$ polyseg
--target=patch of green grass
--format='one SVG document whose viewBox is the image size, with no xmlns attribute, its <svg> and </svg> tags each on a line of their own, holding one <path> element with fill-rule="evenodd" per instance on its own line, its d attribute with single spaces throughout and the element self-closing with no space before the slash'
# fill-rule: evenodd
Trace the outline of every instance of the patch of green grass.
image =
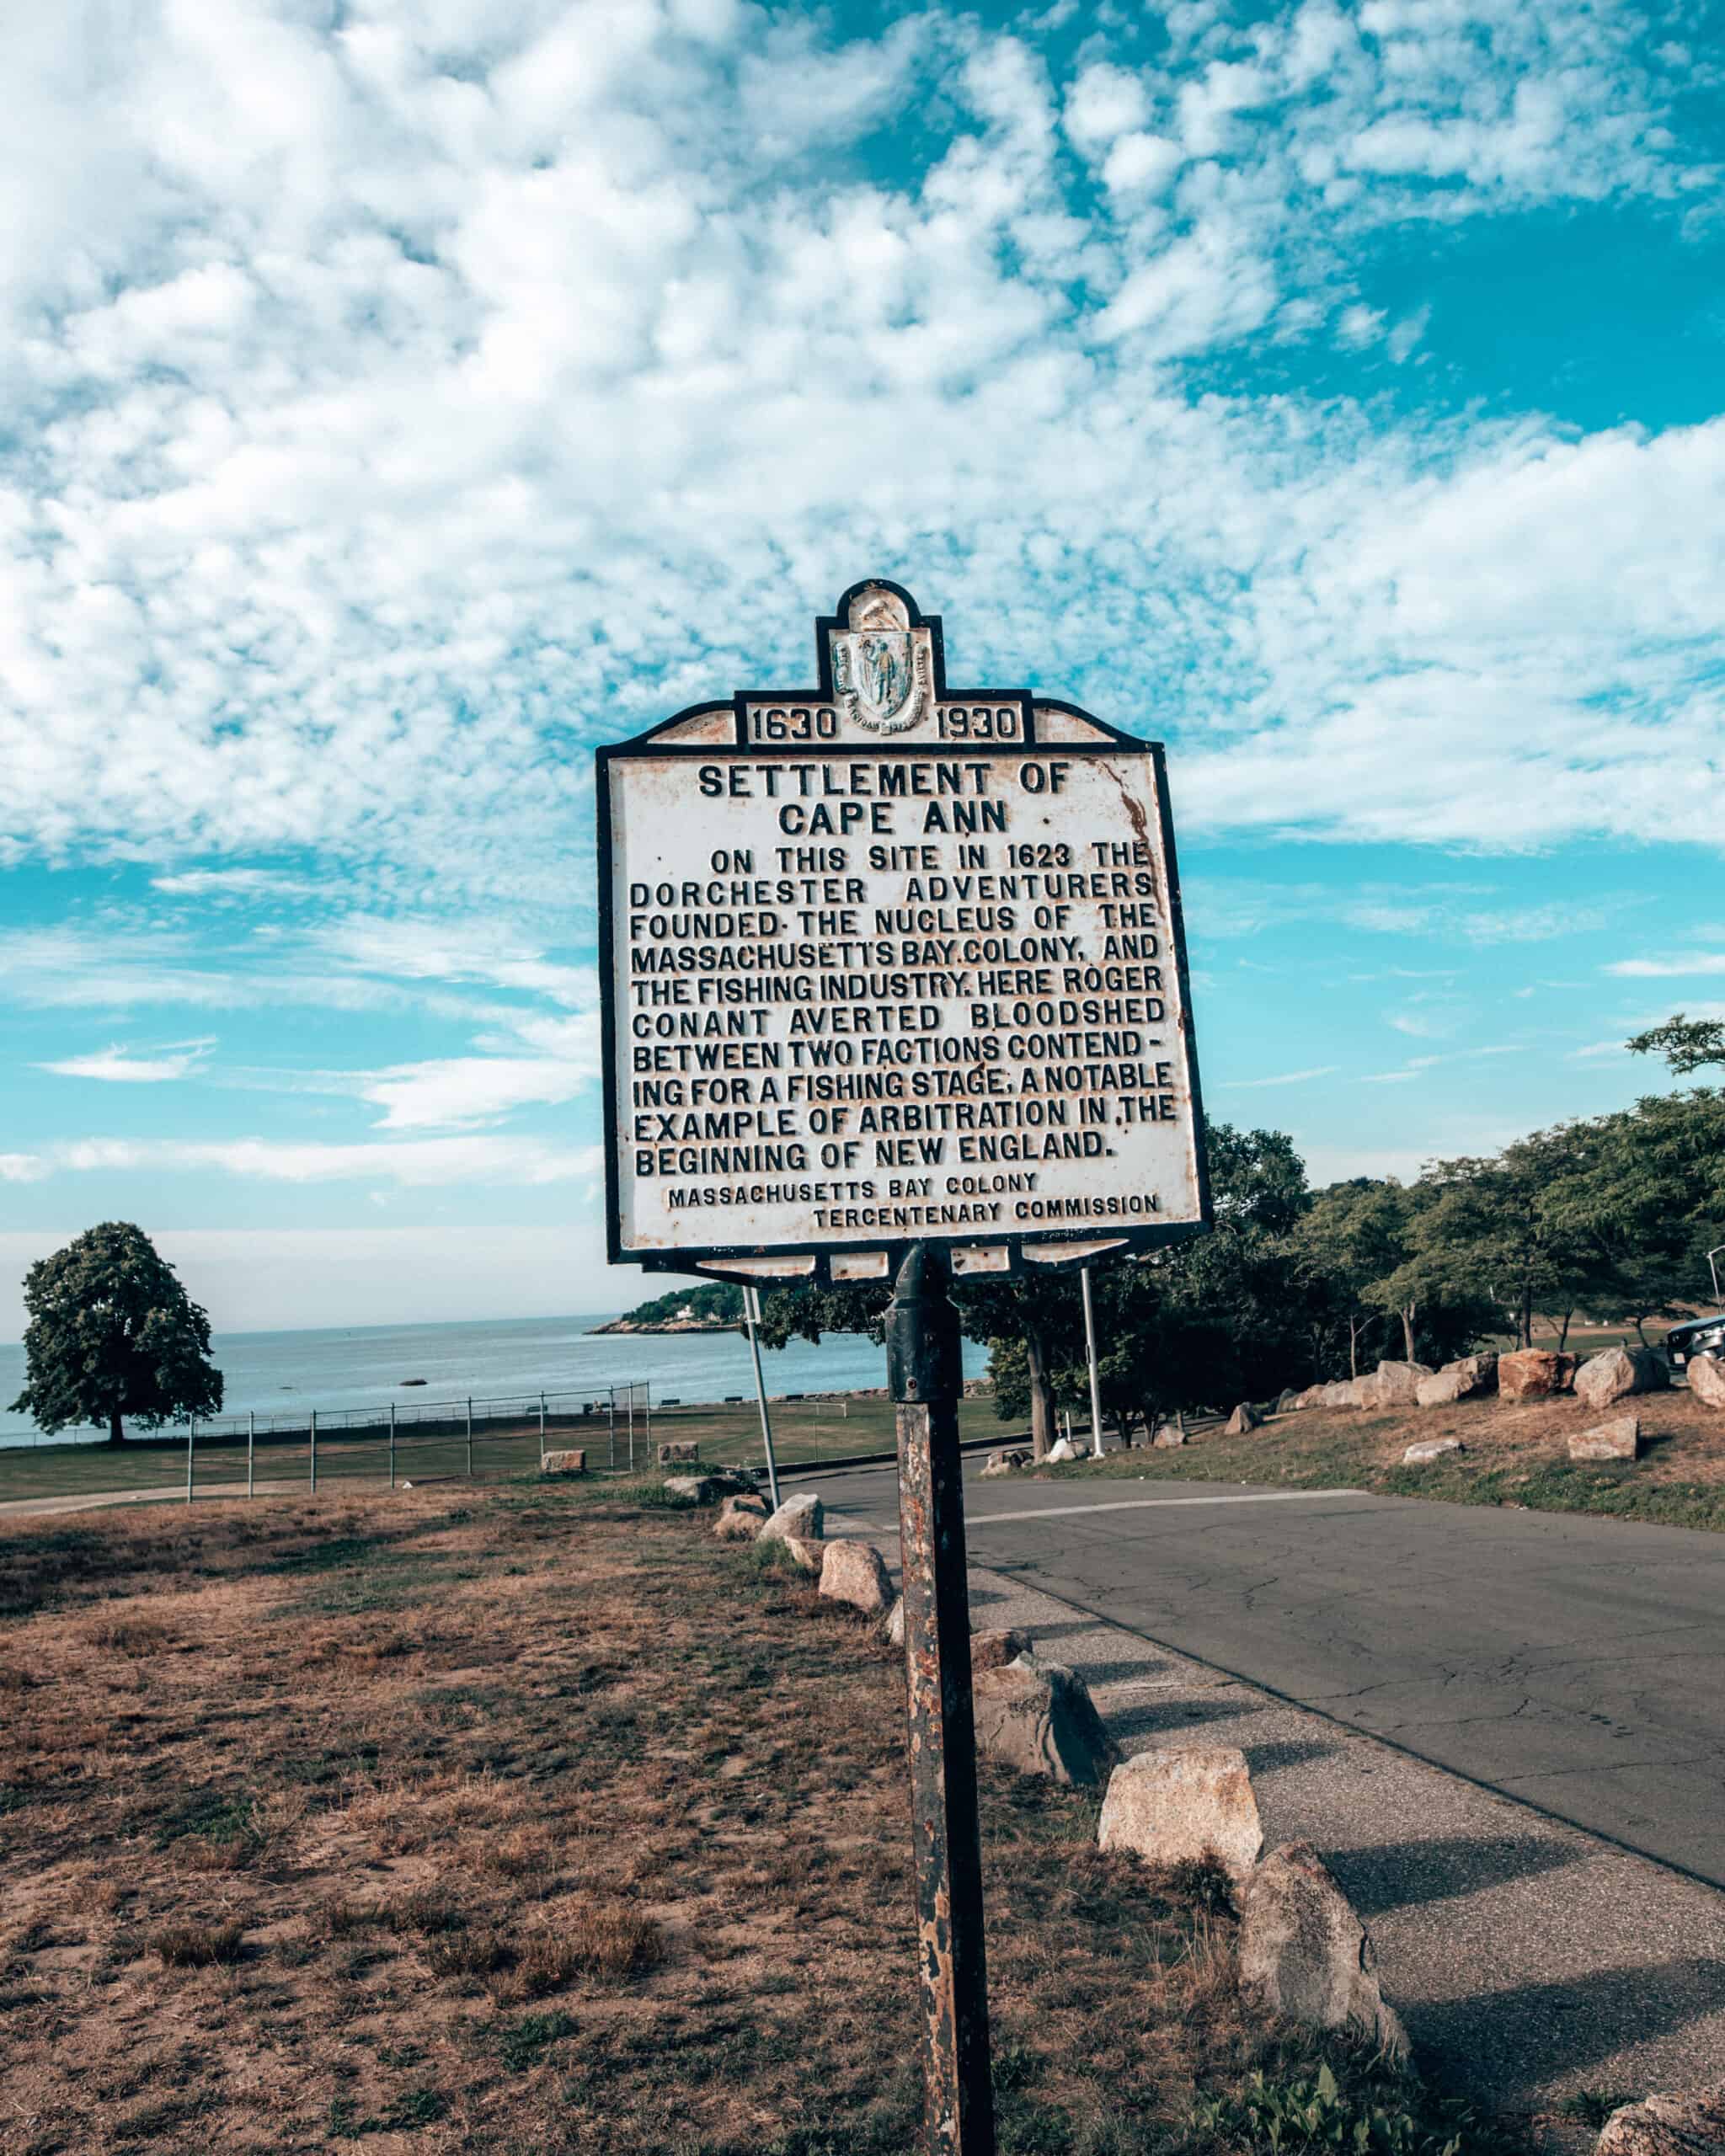
<svg viewBox="0 0 1725 2156">
<path fill-rule="evenodd" d="M 211 1788 L 193 1790 L 158 1817 L 153 1833 L 154 1846 L 159 1850 L 184 1838 L 200 1838 L 219 1845 L 254 1844 L 262 1839 L 254 1820 L 251 1800 L 248 1795 Z"/>
<path fill-rule="evenodd" d="M 554 2012 L 525 2015 L 513 2022 L 496 2025 L 494 2032 L 496 2051 L 504 2065 L 511 2072 L 526 2072 L 537 2064 L 553 2045 L 575 2033 L 576 2023 L 567 2013 Z"/>
<path fill-rule="evenodd" d="M 1413 2076 L 1382 2069 L 1373 2061 L 1352 2085 L 1346 2085 L 1327 2063 L 1310 2079 L 1253 2073 L 1241 2090 L 1201 2100 L 1193 2107 L 1190 2127 L 1201 2144 L 1208 2148 L 1300 2156 L 1300 2152 L 1337 2152 L 1337 2156 L 1484 2156 L 1503 2145 L 1498 2131 L 1465 2105 L 1430 2096 Z"/>
<path fill-rule="evenodd" d="M 1589 2089 L 1578 2091 L 1564 2100 L 1558 2108 L 1562 2116 L 1573 2118 L 1595 2131 L 1602 2127 L 1615 2111 L 1638 2100 L 1632 2092 Z"/>
</svg>

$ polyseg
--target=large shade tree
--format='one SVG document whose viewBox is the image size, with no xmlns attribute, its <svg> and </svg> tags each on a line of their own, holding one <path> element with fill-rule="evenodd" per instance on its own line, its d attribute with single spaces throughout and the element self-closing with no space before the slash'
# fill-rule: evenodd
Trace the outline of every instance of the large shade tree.
<svg viewBox="0 0 1725 2156">
<path fill-rule="evenodd" d="M 107 1428 L 109 1443 L 120 1444 L 128 1418 L 147 1430 L 183 1416 L 215 1413 L 223 1402 L 223 1377 L 210 1359 L 210 1321 L 142 1230 L 129 1222 L 108 1222 L 91 1228 L 61 1251 L 32 1266 L 24 1279 L 26 1383 L 12 1411 L 30 1414 L 45 1433 L 83 1422 Z"/>
</svg>

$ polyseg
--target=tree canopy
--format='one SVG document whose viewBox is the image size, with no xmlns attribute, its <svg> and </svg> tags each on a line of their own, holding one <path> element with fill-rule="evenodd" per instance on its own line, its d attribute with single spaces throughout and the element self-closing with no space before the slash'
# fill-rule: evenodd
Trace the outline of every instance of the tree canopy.
<svg viewBox="0 0 1725 2156">
<path fill-rule="evenodd" d="M 1094 1283 L 1103 1410 L 1128 1427 L 1182 1408 L 1268 1397 L 1286 1385 L 1357 1373 L 1387 1353 L 1434 1363 L 1506 1336 L 1527 1345 L 1538 1318 L 1564 1336 L 1574 1313 L 1637 1325 L 1680 1312 L 1706 1290 L 1705 1249 L 1725 1241 L 1725 1090 L 1701 1089 L 1642 1100 L 1632 1108 L 1530 1134 L 1493 1155 L 1432 1161 L 1414 1181 L 1360 1177 L 1312 1192 L 1294 1143 L 1284 1134 L 1212 1123 L 1206 1139 L 1216 1225 L 1210 1235 L 1096 1270 Z M 1051 1441 L 1058 1407 L 1087 1408 L 1087 1375 L 1078 1281 L 1064 1270 L 1035 1278 L 974 1280 L 954 1288 L 968 1337 L 988 1342 L 1000 1414 L 1029 1420 L 1039 1453 Z M 765 1337 L 774 1342 L 838 1329 L 879 1335 L 890 1283 L 859 1288 L 776 1289 L 766 1298 Z"/>
<path fill-rule="evenodd" d="M 30 1414 L 45 1433 L 83 1422 L 106 1427 L 111 1443 L 121 1443 L 126 1418 L 149 1430 L 179 1417 L 218 1412 L 223 1399 L 222 1375 L 210 1360 L 210 1321 L 142 1230 L 128 1222 L 108 1222 L 91 1228 L 58 1252 L 31 1266 L 24 1281 L 26 1383 L 12 1411 Z"/>
</svg>

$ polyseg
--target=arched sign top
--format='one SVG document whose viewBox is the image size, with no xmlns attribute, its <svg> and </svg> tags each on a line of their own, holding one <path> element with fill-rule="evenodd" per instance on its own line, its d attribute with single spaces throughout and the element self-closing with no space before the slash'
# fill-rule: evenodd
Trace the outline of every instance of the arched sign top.
<svg viewBox="0 0 1725 2156">
<path fill-rule="evenodd" d="M 597 754 L 610 1258 L 748 1278 L 876 1278 L 911 1241 L 948 1241 L 959 1273 L 996 1273 L 1140 1251 L 1203 1230 L 1210 1218 L 1178 887 L 1162 751 L 1069 705 L 1019 689 L 958 689 L 947 683 L 942 627 L 900 586 L 878 577 L 853 584 L 817 624 L 814 686 L 736 692 Z"/>
</svg>

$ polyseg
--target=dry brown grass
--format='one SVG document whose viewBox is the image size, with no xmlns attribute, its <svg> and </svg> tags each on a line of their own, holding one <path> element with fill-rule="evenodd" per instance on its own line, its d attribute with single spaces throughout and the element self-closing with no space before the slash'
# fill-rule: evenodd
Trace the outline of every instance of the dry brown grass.
<svg viewBox="0 0 1725 2156">
<path fill-rule="evenodd" d="M 0 1570 L 13 1601 L 3 1660 L 32 1674 L 0 1720 L 0 1860 L 11 1885 L 0 1960 L 0 2143 L 9 2156 L 137 2151 L 471 2150 L 481 2156 L 905 2156 L 916 2140 L 914 1938 L 906 1865 L 900 1668 L 861 1620 L 703 1533 L 700 1521 L 533 1489 L 485 1496 L 439 1491 L 270 1508 L 0 1527 Z M 1005 2150 L 1117 2156 L 1177 2144 L 1194 2093 L 1290 2057 L 1244 2017 L 1234 1996 L 1230 1916 L 1201 1878 L 1160 1880 L 1094 1848 L 1093 1801 L 1032 1781 L 985 1780 L 991 1967 Z"/>
</svg>

